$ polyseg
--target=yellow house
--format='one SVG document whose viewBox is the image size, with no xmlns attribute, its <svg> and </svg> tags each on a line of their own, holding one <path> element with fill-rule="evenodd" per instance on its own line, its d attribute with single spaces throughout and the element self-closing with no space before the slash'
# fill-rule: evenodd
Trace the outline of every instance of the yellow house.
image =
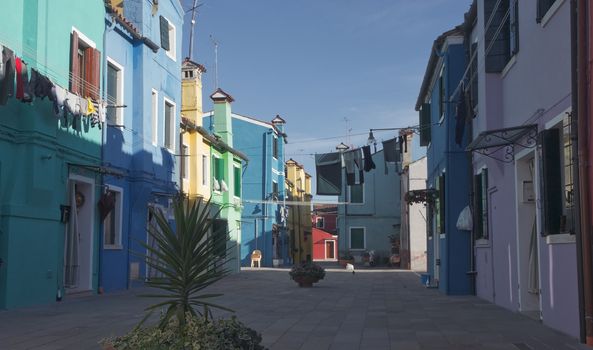
<svg viewBox="0 0 593 350">
<path fill-rule="evenodd" d="M 210 151 L 211 141 L 206 130 L 202 128 L 202 117 L 203 113 L 202 102 L 202 74 L 206 71 L 205 67 L 186 58 L 182 65 L 182 101 L 181 112 L 182 116 L 181 135 L 181 166 L 180 177 L 181 191 L 191 198 L 201 197 L 207 200 L 210 198 Z"/>
<path fill-rule="evenodd" d="M 290 239 L 290 253 L 294 263 L 305 261 L 312 261 L 312 248 L 313 244 L 312 239 L 311 202 L 311 175 L 306 173 L 303 166 L 292 159 L 286 161 L 286 185 L 287 197 L 289 204 L 287 224 L 288 232 Z"/>
</svg>

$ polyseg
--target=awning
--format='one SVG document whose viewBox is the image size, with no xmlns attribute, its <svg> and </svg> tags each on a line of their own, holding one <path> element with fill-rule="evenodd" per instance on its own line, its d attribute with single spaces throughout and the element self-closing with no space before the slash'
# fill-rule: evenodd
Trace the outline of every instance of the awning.
<svg viewBox="0 0 593 350">
<path fill-rule="evenodd" d="M 121 178 L 126 176 L 125 172 L 115 168 L 107 166 L 92 165 L 88 164 L 68 163 L 69 166 L 76 167 L 96 172 L 97 173 L 104 175 L 109 175 Z"/>
<path fill-rule="evenodd" d="M 500 129 L 483 131 L 466 147 L 466 151 L 476 152 L 502 162 L 514 162 L 514 146 L 517 145 L 521 147 L 528 148 L 534 147 L 537 142 L 537 130 L 538 128 L 536 124 L 532 124 Z M 491 155 L 504 148 L 505 151 L 502 159 Z"/>
<path fill-rule="evenodd" d="M 438 195 L 438 190 L 432 188 L 426 189 L 412 190 L 408 191 L 404 196 L 404 201 L 410 205 L 414 203 L 430 203 L 434 202 L 434 198 L 435 200 Z"/>
</svg>

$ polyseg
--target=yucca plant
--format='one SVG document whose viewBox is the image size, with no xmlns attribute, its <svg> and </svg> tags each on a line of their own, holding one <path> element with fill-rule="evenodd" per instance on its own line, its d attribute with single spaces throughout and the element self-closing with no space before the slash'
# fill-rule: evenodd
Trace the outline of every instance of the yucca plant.
<svg viewBox="0 0 593 350">
<path fill-rule="evenodd" d="M 213 222 L 220 214 L 220 209 L 210 218 L 211 201 L 203 202 L 202 198 L 191 202 L 182 198 L 176 198 L 173 203 L 174 224 L 170 223 L 162 210 L 158 209 L 153 212 L 156 223 L 149 226 L 149 235 L 154 239 L 154 245 L 150 245 L 144 242 L 140 242 L 145 249 L 147 254 L 141 254 L 148 266 L 158 272 L 158 276 L 151 278 L 145 283 L 149 286 L 164 291 L 164 293 L 143 294 L 142 297 L 160 298 L 162 301 L 146 308 L 147 314 L 137 327 L 142 325 L 155 310 L 165 309 L 159 324 L 159 328 L 164 328 L 174 316 L 177 320 L 179 325 L 184 327 L 187 315 L 194 317 L 202 316 L 207 320 L 211 307 L 233 312 L 233 310 L 210 302 L 212 298 L 218 297 L 223 294 L 201 294 L 202 290 L 228 275 L 229 269 L 219 267 L 221 258 L 217 254 L 221 245 L 225 247 L 228 240 L 228 232 L 209 232 Z M 222 266 L 225 266 L 228 259 L 223 257 Z M 228 251 L 228 247 L 224 254 L 226 258 Z"/>
</svg>

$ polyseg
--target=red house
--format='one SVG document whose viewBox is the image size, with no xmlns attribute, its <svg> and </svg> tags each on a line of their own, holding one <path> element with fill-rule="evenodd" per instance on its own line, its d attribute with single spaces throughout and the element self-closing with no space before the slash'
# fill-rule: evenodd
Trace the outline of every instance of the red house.
<svg viewBox="0 0 593 350">
<path fill-rule="evenodd" d="M 313 261 L 336 261 L 338 258 L 338 242 L 337 244 L 338 237 L 336 233 L 337 207 L 334 205 L 315 205 L 313 209 L 312 218 L 312 222 L 313 228 L 312 232 L 313 246 Z"/>
</svg>

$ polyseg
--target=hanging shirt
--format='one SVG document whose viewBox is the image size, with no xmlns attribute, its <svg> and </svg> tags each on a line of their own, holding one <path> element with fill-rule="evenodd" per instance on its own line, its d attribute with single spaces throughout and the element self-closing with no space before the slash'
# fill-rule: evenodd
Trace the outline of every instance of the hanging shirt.
<svg viewBox="0 0 593 350">
<path fill-rule="evenodd" d="M 6 47 L 0 45 L 0 48 L 2 52 L 2 55 L 0 71 L 0 105 L 5 105 L 7 102 L 9 97 L 14 95 L 15 65 L 15 59 L 13 51 Z"/>
<path fill-rule="evenodd" d="M 389 173 L 388 172 L 388 164 L 393 164 L 399 162 L 401 158 L 400 150 L 401 150 L 400 146 L 400 142 L 401 138 L 394 138 L 390 140 L 383 141 L 383 148 L 385 167 L 385 174 Z"/>
<path fill-rule="evenodd" d="M 315 158 L 317 178 L 317 195 L 340 195 L 342 187 L 341 158 L 341 154 L 336 152 L 332 153 L 322 154 L 316 154 Z"/>
<path fill-rule="evenodd" d="M 376 168 L 376 165 L 373 163 L 370 147 L 369 145 L 362 147 L 362 149 L 364 157 L 364 170 L 365 172 L 369 172 L 371 170 Z"/>
<path fill-rule="evenodd" d="M 355 185 L 357 182 L 356 176 L 358 172 L 358 183 L 363 183 L 363 178 L 362 155 L 360 149 L 355 149 L 344 153 L 344 160 L 346 172 L 346 181 L 349 186 Z"/>
<path fill-rule="evenodd" d="M 91 99 L 89 98 L 87 98 L 87 108 L 85 114 L 85 115 L 89 115 L 97 113 L 95 109 L 94 105 Z"/>
<path fill-rule="evenodd" d="M 57 85 L 54 85 L 51 89 L 49 97 L 49 99 L 53 102 L 54 112 L 58 117 L 59 115 L 61 110 L 63 109 L 65 101 L 67 97 L 67 90 L 66 90 L 61 87 Z"/>
</svg>

